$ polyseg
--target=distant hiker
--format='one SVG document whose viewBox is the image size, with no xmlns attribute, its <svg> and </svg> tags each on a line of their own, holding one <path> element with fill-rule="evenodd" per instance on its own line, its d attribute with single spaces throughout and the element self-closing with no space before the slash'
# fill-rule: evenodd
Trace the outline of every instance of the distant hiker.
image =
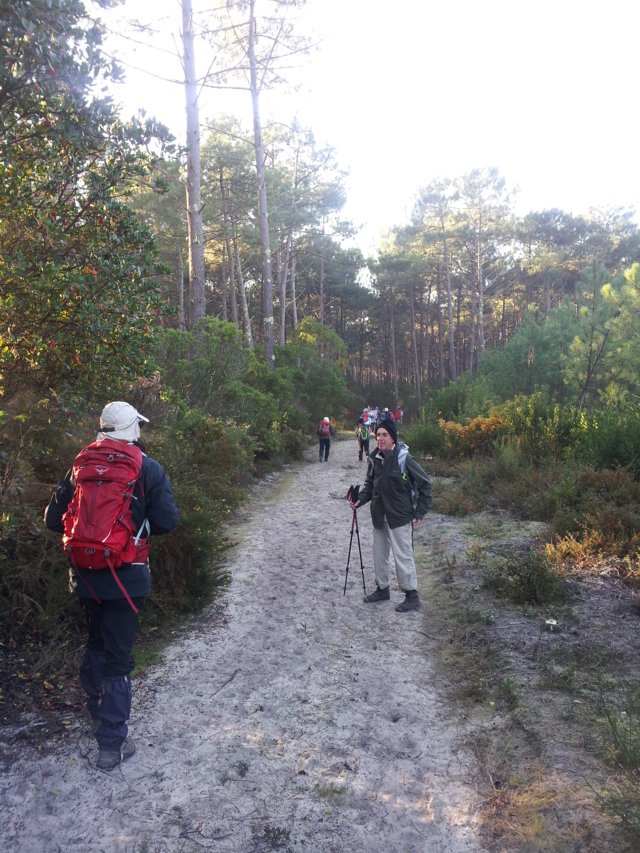
<svg viewBox="0 0 640 853">
<path fill-rule="evenodd" d="M 398 424 L 402 424 L 403 420 L 403 409 L 402 409 L 399 404 L 398 406 L 395 413 L 395 419 Z"/>
<path fill-rule="evenodd" d="M 384 407 L 383 413 L 382 417 L 385 418 L 392 419 L 390 420 L 395 421 L 395 415 L 393 411 L 390 411 L 388 407 Z"/>
<path fill-rule="evenodd" d="M 151 535 L 168 533 L 178 522 L 178 513 L 169 479 L 159 463 L 146 455 L 140 437 L 140 425 L 148 420 L 126 401 L 107 403 L 102 412 L 96 441 L 81 451 L 55 492 L 45 512 L 45 523 L 48 528 L 63 535 L 63 542 L 70 558 L 70 589 L 79 599 L 87 617 L 88 637 L 80 670 L 81 685 L 87 694 L 87 708 L 93 719 L 99 749 L 97 768 L 111 770 L 135 753 L 134 741 L 127 736 L 131 704 L 131 672 L 135 664 L 131 654 L 140 611 L 150 590 L 149 552 Z"/>
<path fill-rule="evenodd" d="M 353 510 L 370 501 L 373 526 L 373 555 L 376 583 L 376 590 L 364 598 L 367 603 L 386 601 L 390 599 L 389 582 L 389 558 L 392 551 L 394 559 L 398 584 L 405 593 L 405 600 L 396 606 L 396 611 L 403 612 L 419 609 L 420 604 L 417 588 L 417 577 L 413 554 L 413 526 L 418 524 L 430 507 L 432 492 L 430 478 L 415 459 L 410 455 L 405 444 L 398 444 L 396 423 L 388 418 L 383 418 L 378 424 L 376 432 L 377 448 L 371 452 L 365 483 L 361 488 L 356 502 L 349 501 Z"/>
<path fill-rule="evenodd" d="M 359 449 L 358 461 L 363 461 L 363 454 L 365 454 L 368 461 L 369 457 L 369 444 L 370 438 L 369 427 L 364 421 L 363 417 L 360 417 L 356 429 L 356 433 Z"/>
<path fill-rule="evenodd" d="M 319 462 L 328 462 L 331 440 L 335 432 L 329 417 L 324 417 L 318 426 L 317 430 L 317 434 L 319 442 Z"/>
</svg>

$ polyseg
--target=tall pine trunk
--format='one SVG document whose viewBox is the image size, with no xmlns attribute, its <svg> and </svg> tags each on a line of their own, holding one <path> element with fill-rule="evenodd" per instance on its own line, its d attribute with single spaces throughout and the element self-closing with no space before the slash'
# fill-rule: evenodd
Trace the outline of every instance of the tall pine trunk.
<svg viewBox="0 0 640 853">
<path fill-rule="evenodd" d="M 193 327 L 206 314 L 204 243 L 204 233 L 202 215 L 199 116 L 197 86 L 195 66 L 192 4 L 191 0 L 182 0 L 182 9 L 183 29 L 182 33 L 187 127 L 187 165 L 186 200 L 188 223 L 189 263 L 189 327 Z"/>
<path fill-rule="evenodd" d="M 420 371 L 418 357 L 418 351 L 416 331 L 416 323 L 414 303 L 414 291 L 413 282 L 410 283 L 410 303 L 411 325 L 412 344 L 413 354 L 413 366 L 416 384 L 416 393 L 418 406 L 421 407 L 421 388 Z"/>
<path fill-rule="evenodd" d="M 255 0 L 250 0 L 250 14 L 248 55 L 250 70 L 250 84 L 253 112 L 254 142 L 256 165 L 256 180 L 258 197 L 259 225 L 263 279 L 262 286 L 262 302 L 263 348 L 265 360 L 269 369 L 274 369 L 274 325 L 273 302 L 273 284 L 267 202 L 265 159 L 259 108 L 259 96 L 260 88 L 255 49 L 256 28 L 255 9 Z"/>
<path fill-rule="evenodd" d="M 240 255 L 237 237 L 237 223 L 234 223 L 234 244 L 238 284 L 240 293 L 243 316 L 246 341 L 248 349 L 254 349 L 254 344 L 251 326 L 251 322 L 243 275 Z"/>
<path fill-rule="evenodd" d="M 394 389 L 394 399 L 398 401 L 398 390 L 396 344 L 395 335 L 395 322 L 394 299 L 394 295 L 393 286 L 390 287 L 390 318 L 391 348 L 392 374 Z"/>
<path fill-rule="evenodd" d="M 185 330 L 184 297 L 184 273 L 182 251 L 178 248 L 176 252 L 175 279 L 178 312 L 177 317 L 178 328 L 181 332 Z"/>
<path fill-rule="evenodd" d="M 457 377 L 455 353 L 454 327 L 453 318 L 453 308 L 451 288 L 450 267 L 447 238 L 446 237 L 444 215 L 441 211 L 440 220 L 442 232 L 444 264 L 445 268 L 445 278 L 447 298 L 448 324 L 449 362 L 449 371 L 451 380 L 455 381 Z"/>
<path fill-rule="evenodd" d="M 229 218 L 227 200 L 225 193 L 223 170 L 221 167 L 219 178 L 221 191 L 222 205 L 222 211 L 224 234 L 227 256 L 229 260 L 229 286 L 231 317 L 233 323 L 238 326 L 238 311 L 236 294 L 235 275 L 235 260 L 231 245 Z"/>
</svg>

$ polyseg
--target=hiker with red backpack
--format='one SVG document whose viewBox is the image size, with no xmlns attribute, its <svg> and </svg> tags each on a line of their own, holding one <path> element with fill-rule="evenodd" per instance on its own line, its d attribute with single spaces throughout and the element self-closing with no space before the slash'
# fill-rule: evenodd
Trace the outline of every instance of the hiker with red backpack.
<svg viewBox="0 0 640 853">
<path fill-rule="evenodd" d="M 159 463 L 146 455 L 140 436 L 140 425 L 148 420 L 126 401 L 107 403 L 102 412 L 96 441 L 83 449 L 53 495 L 45 513 L 45 523 L 49 529 L 62 534 L 64 548 L 70 559 L 70 589 L 79 599 L 87 617 L 88 637 L 80 670 L 81 684 L 87 695 L 87 708 L 93 720 L 99 751 L 96 767 L 110 771 L 135 753 L 135 746 L 127 728 L 131 707 L 131 672 L 134 666 L 132 651 L 139 613 L 150 590 L 149 552 L 151 535 L 168 533 L 177 525 L 179 516 L 169 479 Z"/>
<path fill-rule="evenodd" d="M 319 444 L 319 462 L 328 462 L 331 440 L 335 432 L 334 428 L 330 421 L 330 417 L 324 417 L 318 426 L 317 433 Z"/>
</svg>

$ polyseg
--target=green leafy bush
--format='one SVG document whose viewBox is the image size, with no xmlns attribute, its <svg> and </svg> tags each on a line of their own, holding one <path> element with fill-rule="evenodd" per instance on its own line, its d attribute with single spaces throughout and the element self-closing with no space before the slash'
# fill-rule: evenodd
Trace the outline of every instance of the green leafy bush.
<svg viewBox="0 0 640 853">
<path fill-rule="evenodd" d="M 436 455 L 442 452 L 445 446 L 446 436 L 441 423 L 433 416 L 428 415 L 426 409 L 422 409 L 417 422 L 410 426 L 402 426 L 402 432 L 404 440 L 414 452 Z"/>
<path fill-rule="evenodd" d="M 433 418 L 446 420 L 456 420 L 463 417 L 466 406 L 467 399 L 472 380 L 468 375 L 464 374 L 455 381 L 448 384 L 431 395 L 428 403 L 424 408 Z"/>
<path fill-rule="evenodd" d="M 295 399 L 290 401 L 307 414 L 306 429 L 311 431 L 321 417 L 330 416 L 334 421 L 341 415 L 349 399 L 345 378 L 345 372 L 348 362 L 345 344 L 333 329 L 324 326 L 308 316 L 300 322 L 291 340 L 287 345 L 276 350 L 276 376 L 288 375 L 294 378 Z M 289 408 L 289 400 L 281 398 L 282 405 Z"/>
<path fill-rule="evenodd" d="M 508 431 L 509 439 L 516 442 L 521 449 L 535 462 L 572 453 L 580 431 L 584 429 L 584 415 L 579 411 L 570 407 L 562 407 L 556 404 L 550 403 L 545 392 L 538 391 L 529 396 L 518 396 L 505 404 L 502 410 Z"/>
<path fill-rule="evenodd" d="M 553 569 L 542 552 L 533 551 L 520 554 L 505 552 L 499 555 L 491 566 L 487 567 L 483 573 L 483 586 L 498 595 L 519 604 L 546 604 L 558 599 L 562 592 L 563 587 L 561 578 Z"/>
<path fill-rule="evenodd" d="M 249 353 L 243 346 L 242 334 L 236 325 L 210 317 L 200 320 L 193 330 L 186 332 L 170 329 L 160 330 L 156 338 L 155 357 L 156 363 L 162 374 L 164 387 L 172 389 L 190 406 L 197 406 L 216 415 L 223 416 L 223 399 L 226 386 L 243 378 L 246 372 Z"/>
<path fill-rule="evenodd" d="M 149 453 L 161 461 L 171 481 L 180 513 L 179 527 L 166 537 L 159 537 L 154 541 L 152 557 L 153 577 L 152 604 L 164 613 L 184 612 L 195 609 L 210 598 L 213 588 L 226 580 L 220 568 L 220 556 L 227 544 L 223 526 L 232 511 L 241 502 L 252 479 L 254 442 L 246 427 L 218 420 L 197 410 L 190 410 L 176 418 L 174 422 L 151 436 Z"/>
<path fill-rule="evenodd" d="M 576 442 L 575 449 L 576 455 L 584 461 L 590 463 L 596 467 L 613 469 L 624 468 L 633 473 L 636 478 L 640 478 L 640 415 L 634 409 L 626 407 L 621 410 L 607 407 L 601 411 L 592 412 L 585 416 L 585 425 Z"/>
</svg>

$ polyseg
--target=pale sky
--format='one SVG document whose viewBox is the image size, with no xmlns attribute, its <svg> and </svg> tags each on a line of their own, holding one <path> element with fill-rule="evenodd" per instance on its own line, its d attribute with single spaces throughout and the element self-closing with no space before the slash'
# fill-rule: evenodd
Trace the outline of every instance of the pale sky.
<svg viewBox="0 0 640 853">
<path fill-rule="evenodd" d="M 302 124 L 313 128 L 318 143 L 334 146 L 339 164 L 350 172 L 346 216 L 366 227 L 360 242 L 366 252 L 373 250 L 380 231 L 407 222 L 416 192 L 436 177 L 456 177 L 474 168 L 496 166 L 512 188 L 519 187 L 518 212 L 558 207 L 568 212 L 586 213 L 590 207 L 619 205 L 640 210 L 640 195 L 637 33 L 640 22 L 640 5 L 629 0 L 594 3 L 573 0 L 314 0 L 297 13 L 321 44 L 296 74 L 302 85 L 298 96 L 264 93 L 262 115 L 289 122 L 296 112 Z M 139 47 L 131 61 L 152 70 L 179 78 L 180 66 L 169 52 L 180 45 L 181 0 L 127 0 L 125 9 L 143 21 L 167 28 L 166 52 L 143 53 Z M 180 141 L 184 139 L 184 99 L 180 86 L 167 86 L 129 69 L 127 86 L 113 94 L 130 109 L 141 106 L 171 127 Z M 233 99 L 208 93 L 200 117 L 233 110 L 250 129 L 251 107 L 248 93 Z M 194 8 L 207 8 L 221 0 L 193 0 Z M 205 70 L 204 51 L 195 56 L 199 74 Z"/>
</svg>

